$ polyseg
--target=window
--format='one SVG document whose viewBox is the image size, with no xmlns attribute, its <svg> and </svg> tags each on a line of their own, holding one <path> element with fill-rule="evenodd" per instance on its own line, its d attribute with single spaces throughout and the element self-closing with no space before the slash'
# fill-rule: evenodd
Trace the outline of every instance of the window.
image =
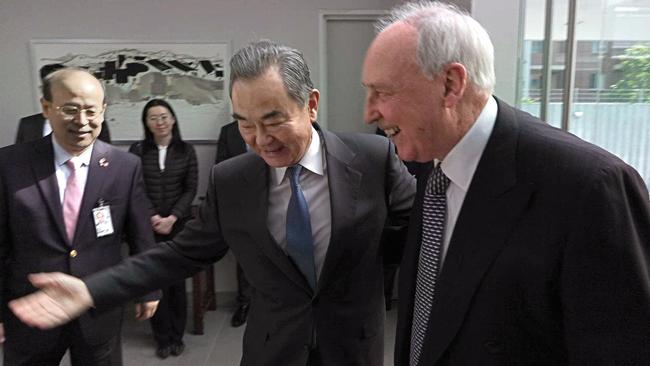
<svg viewBox="0 0 650 366">
<path fill-rule="evenodd" d="M 647 30 L 647 25 L 650 21 L 650 0 L 576 0 L 576 25 L 575 30 L 576 44 L 574 78 L 572 110 L 568 123 L 568 131 L 586 140 L 598 145 L 615 154 L 636 168 L 650 188 L 650 72 L 650 34 Z M 535 52 L 543 41 L 544 30 L 538 14 L 545 14 L 545 1 L 525 1 L 525 21 L 521 61 L 521 88 L 518 98 L 520 107 L 533 114 L 540 116 L 541 85 L 545 72 L 543 68 L 543 46 L 541 52 Z M 568 0 L 554 0 L 551 51 L 550 95 L 546 117 L 547 121 L 556 126 L 561 126 L 562 102 L 564 96 L 563 83 L 566 73 L 565 49 L 567 26 Z"/>
</svg>

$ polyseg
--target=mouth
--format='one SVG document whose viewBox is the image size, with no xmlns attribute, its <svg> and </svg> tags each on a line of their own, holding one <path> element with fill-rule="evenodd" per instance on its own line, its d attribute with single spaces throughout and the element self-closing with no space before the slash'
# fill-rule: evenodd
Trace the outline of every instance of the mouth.
<svg viewBox="0 0 650 366">
<path fill-rule="evenodd" d="M 384 128 L 383 130 L 384 132 L 388 138 L 392 138 L 401 132 L 400 128 L 396 126 L 392 127 Z"/>
<path fill-rule="evenodd" d="M 262 151 L 265 153 L 263 154 L 273 155 L 281 152 L 284 148 L 285 147 L 281 146 L 280 147 L 268 148 L 264 148 Z"/>
<path fill-rule="evenodd" d="M 78 136 L 85 136 L 92 133 L 90 132 L 92 131 L 68 131 L 72 134 Z"/>
</svg>

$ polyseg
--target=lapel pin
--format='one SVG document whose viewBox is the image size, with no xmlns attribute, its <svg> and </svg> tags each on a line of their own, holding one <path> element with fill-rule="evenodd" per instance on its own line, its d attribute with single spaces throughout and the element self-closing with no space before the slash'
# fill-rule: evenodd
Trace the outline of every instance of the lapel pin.
<svg viewBox="0 0 650 366">
<path fill-rule="evenodd" d="M 98 163 L 99 163 L 100 168 L 101 167 L 105 167 L 109 166 L 109 163 L 106 158 L 101 158 Z"/>
</svg>

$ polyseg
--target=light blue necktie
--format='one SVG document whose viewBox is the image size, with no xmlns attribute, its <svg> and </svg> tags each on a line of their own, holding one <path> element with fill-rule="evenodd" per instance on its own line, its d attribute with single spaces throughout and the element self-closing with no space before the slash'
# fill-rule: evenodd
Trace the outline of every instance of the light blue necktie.
<svg viewBox="0 0 650 366">
<path fill-rule="evenodd" d="M 312 289 L 316 289 L 316 278 L 314 258 L 313 241 L 308 205 L 305 198 L 299 183 L 299 178 L 302 167 L 301 165 L 296 165 L 288 168 L 288 171 L 292 193 L 287 210 L 286 227 L 286 232 L 287 250 L 288 254 L 306 278 Z"/>
</svg>

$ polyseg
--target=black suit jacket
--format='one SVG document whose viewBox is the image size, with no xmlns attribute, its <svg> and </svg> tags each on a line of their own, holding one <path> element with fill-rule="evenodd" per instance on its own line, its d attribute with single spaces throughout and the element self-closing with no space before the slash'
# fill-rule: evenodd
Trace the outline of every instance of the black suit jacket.
<svg viewBox="0 0 650 366">
<path fill-rule="evenodd" d="M 206 199 L 201 205 L 197 219 L 190 221 L 171 243 L 153 249 L 142 256 L 133 257 L 120 266 L 85 280 L 96 304 L 100 306 L 125 300 L 137 294 L 187 276 L 222 257 L 229 248 L 233 251 L 253 289 L 243 346 L 242 365 L 263 366 L 305 366 L 310 352 L 317 349 L 324 366 L 383 366 L 384 310 L 382 268 L 381 232 L 388 217 L 396 225 L 405 226 L 415 190 L 413 179 L 395 154 L 394 146 L 380 136 L 335 134 L 322 130 L 331 198 L 332 231 L 330 243 L 316 291 L 312 290 L 301 273 L 273 239 L 267 227 L 269 168 L 260 157 L 252 153 L 241 154 L 217 165 L 212 170 Z"/>
<path fill-rule="evenodd" d="M 498 113 L 495 126 L 478 166 L 462 206 L 439 278 L 420 365 L 647 365 L 650 360 L 650 272 L 650 206 L 645 185 L 635 170 L 606 151 L 547 125 L 530 115 L 498 101 Z M 397 366 L 408 366 L 414 291 L 421 234 L 423 191 L 426 179 L 422 179 L 419 185 L 400 274 L 398 326 L 395 360 Z"/>
<path fill-rule="evenodd" d="M 2 266 L 0 273 L 0 321 L 4 322 L 7 339 L 5 347 L 14 347 L 22 353 L 28 352 L 40 344 L 55 343 L 60 336 L 61 327 L 43 331 L 23 325 L 6 307 L 10 300 L 27 295 L 35 290 L 26 277 L 30 273 L 58 271 L 82 277 L 114 265 L 121 261 L 121 247 L 124 237 L 132 254 L 140 253 L 154 244 L 148 211 L 149 205 L 145 194 L 139 159 L 133 155 L 119 150 L 101 141 L 96 141 L 94 145 L 75 235 L 72 241 L 67 239 L 55 170 L 51 135 L 30 142 L 13 145 L 0 149 L 0 262 Z M 102 312 L 92 311 L 80 317 L 79 321 L 85 340 L 93 344 L 104 341 L 116 335 L 121 325 L 122 309 L 114 308 Z M 114 230 L 113 234 L 97 238 L 92 213 L 100 200 L 110 206 Z M 154 292 L 141 301 L 156 300 L 159 294 Z"/>
<path fill-rule="evenodd" d="M 39 139 L 44 136 L 42 135 L 45 122 L 45 117 L 40 113 L 39 113 L 21 118 L 19 122 L 15 143 L 21 143 Z M 98 139 L 110 144 L 111 142 L 110 133 L 107 121 L 102 122 L 102 129 L 98 137 Z"/>
<path fill-rule="evenodd" d="M 237 121 L 234 121 L 223 126 L 220 131 L 217 146 L 217 152 L 215 164 L 219 163 L 230 158 L 247 152 L 246 144 L 239 131 Z"/>
</svg>

